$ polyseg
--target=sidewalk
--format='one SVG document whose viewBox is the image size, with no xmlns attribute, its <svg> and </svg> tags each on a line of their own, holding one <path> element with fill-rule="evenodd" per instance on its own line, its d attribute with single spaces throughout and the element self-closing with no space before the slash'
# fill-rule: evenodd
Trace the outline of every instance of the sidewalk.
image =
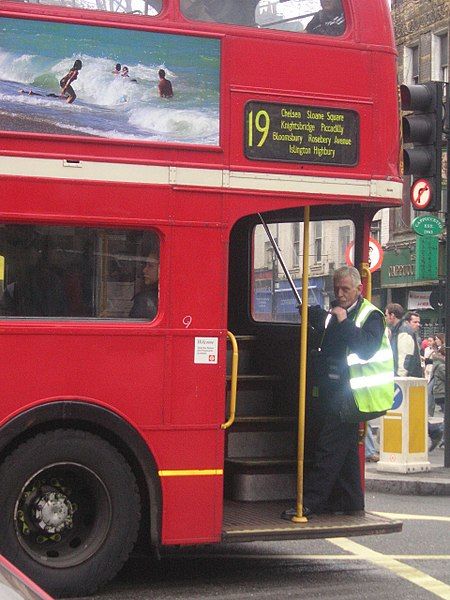
<svg viewBox="0 0 450 600">
<path fill-rule="evenodd" d="M 410 495 L 429 495 L 450 496 L 450 468 L 444 468 L 444 450 L 437 448 L 427 455 L 431 466 L 431 471 L 404 474 L 398 473 L 378 472 L 376 463 L 365 463 L 366 491 Z"/>
</svg>

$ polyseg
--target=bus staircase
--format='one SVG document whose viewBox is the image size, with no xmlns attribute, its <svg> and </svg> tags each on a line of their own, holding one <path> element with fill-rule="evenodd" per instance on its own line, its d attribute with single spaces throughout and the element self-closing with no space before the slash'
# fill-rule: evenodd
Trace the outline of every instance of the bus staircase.
<svg viewBox="0 0 450 600">
<path fill-rule="evenodd" d="M 254 358 L 258 351 L 258 340 L 256 336 L 235 336 L 239 346 L 239 363 L 238 390 L 235 421 L 227 431 L 224 477 L 224 507 L 223 540 L 232 542 L 262 539 L 299 539 L 384 533 L 401 530 L 401 522 L 393 521 L 368 513 L 361 515 L 314 515 L 307 523 L 297 524 L 281 519 L 282 510 L 295 506 L 297 474 L 297 418 L 285 413 L 289 406 L 279 400 L 283 382 L 281 376 L 253 373 L 253 365 L 258 363 Z M 227 376 L 228 388 L 231 377 Z"/>
</svg>

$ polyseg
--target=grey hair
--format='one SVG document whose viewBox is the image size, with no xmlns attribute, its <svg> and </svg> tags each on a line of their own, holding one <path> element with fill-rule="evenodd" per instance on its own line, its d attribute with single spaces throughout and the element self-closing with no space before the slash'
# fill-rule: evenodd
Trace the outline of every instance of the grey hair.
<svg viewBox="0 0 450 600">
<path fill-rule="evenodd" d="M 350 277 L 356 287 L 362 284 L 360 273 L 355 267 L 351 266 L 342 266 L 335 271 L 333 275 L 333 280 L 336 281 L 340 280 L 346 277 Z"/>
</svg>

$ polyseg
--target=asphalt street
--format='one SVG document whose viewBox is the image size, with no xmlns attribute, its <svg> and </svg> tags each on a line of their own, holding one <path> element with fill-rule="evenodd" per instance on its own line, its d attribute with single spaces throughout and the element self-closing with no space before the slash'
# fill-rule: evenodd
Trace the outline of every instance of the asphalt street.
<svg viewBox="0 0 450 600">
<path fill-rule="evenodd" d="M 385 494 L 367 491 L 367 509 L 404 520 L 403 532 L 387 535 L 307 541 L 256 543 L 207 546 L 190 549 L 177 548 L 169 551 L 159 561 L 143 556 L 134 556 L 115 580 L 93 597 L 94 600 L 143 600 L 147 598 L 197 600 L 228 599 L 233 600 L 303 598 L 329 600 L 353 598 L 375 600 L 390 598 L 400 600 L 442 598 L 450 600 L 450 502 L 448 497 Z"/>
</svg>

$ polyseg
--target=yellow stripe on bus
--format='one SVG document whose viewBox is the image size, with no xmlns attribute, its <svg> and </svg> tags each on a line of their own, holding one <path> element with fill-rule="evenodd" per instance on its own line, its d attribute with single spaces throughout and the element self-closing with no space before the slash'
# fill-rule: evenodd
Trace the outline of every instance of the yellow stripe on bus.
<svg viewBox="0 0 450 600">
<path fill-rule="evenodd" d="M 190 476 L 202 476 L 223 475 L 223 469 L 205 469 L 203 470 L 162 470 L 158 471 L 159 477 L 167 477 Z"/>
</svg>

